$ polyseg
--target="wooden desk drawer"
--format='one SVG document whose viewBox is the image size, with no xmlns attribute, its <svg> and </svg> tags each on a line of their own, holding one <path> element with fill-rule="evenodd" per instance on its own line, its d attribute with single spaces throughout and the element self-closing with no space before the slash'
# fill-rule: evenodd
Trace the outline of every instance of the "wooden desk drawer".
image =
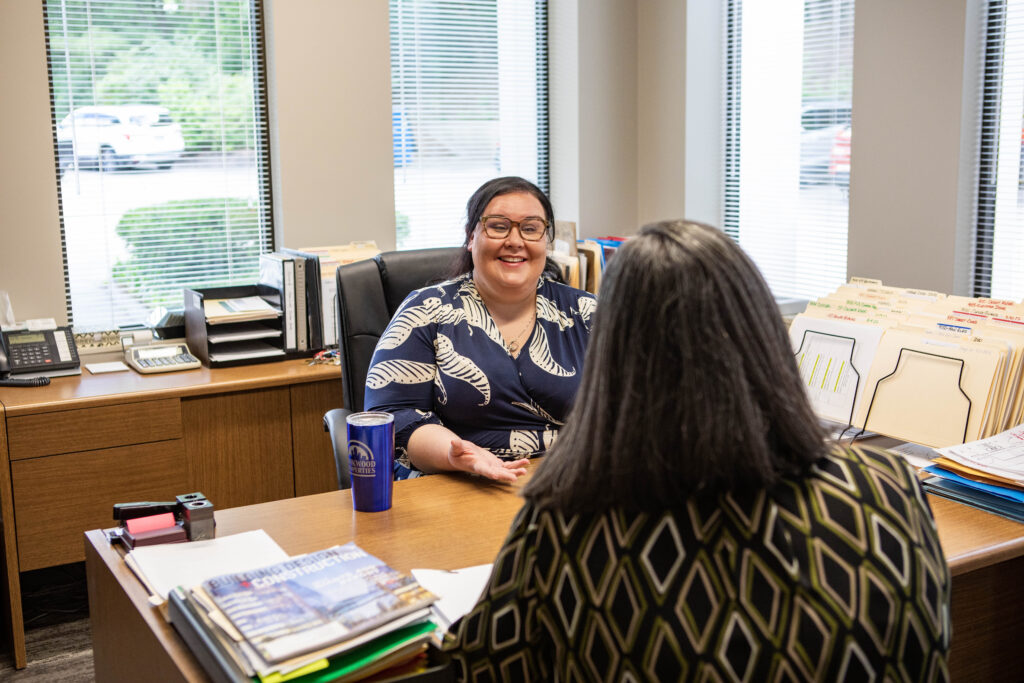
<svg viewBox="0 0 1024 683">
<path fill-rule="evenodd" d="M 178 440 L 29 459 L 12 463 L 14 505 L 19 554 L 19 569 L 23 571 L 84 560 L 83 534 L 86 530 L 114 526 L 112 507 L 114 503 L 149 500 L 173 500 L 175 495 L 190 492 L 188 467 L 184 457 L 183 440 Z"/>
<path fill-rule="evenodd" d="M 181 438 L 182 434 L 180 399 L 174 398 L 47 413 L 7 418 L 10 459 L 14 460 Z"/>
</svg>

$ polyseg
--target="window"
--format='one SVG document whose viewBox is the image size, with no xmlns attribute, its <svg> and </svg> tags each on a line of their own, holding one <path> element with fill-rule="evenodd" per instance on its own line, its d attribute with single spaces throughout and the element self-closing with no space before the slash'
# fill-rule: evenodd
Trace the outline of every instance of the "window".
<svg viewBox="0 0 1024 683">
<path fill-rule="evenodd" d="M 465 203 L 473 191 L 487 179 L 501 175 L 521 175 L 548 191 L 548 163 L 546 1 L 539 0 L 390 0 L 393 140 L 397 241 L 398 249 L 460 245 L 464 239 Z"/>
<path fill-rule="evenodd" d="M 1024 292 L 1024 208 L 1024 172 L 1021 150 L 1024 139 L 1024 11 L 1023 0 L 989 0 L 984 4 L 982 78 L 978 184 L 973 295 L 1019 300 Z"/>
<path fill-rule="evenodd" d="M 854 0 L 811 0 L 776 3 L 730 0 L 724 6 L 725 51 L 724 156 L 724 228 L 754 259 L 777 297 L 817 298 L 845 281 L 851 129 L 853 22 Z"/>
<path fill-rule="evenodd" d="M 182 288 L 251 283 L 258 277 L 258 254 L 271 248 L 269 169 L 261 8 L 259 0 L 45 0 L 44 6 L 66 280 L 68 316 L 78 331 L 108 330 L 149 320 L 155 311 L 182 308 Z"/>
</svg>

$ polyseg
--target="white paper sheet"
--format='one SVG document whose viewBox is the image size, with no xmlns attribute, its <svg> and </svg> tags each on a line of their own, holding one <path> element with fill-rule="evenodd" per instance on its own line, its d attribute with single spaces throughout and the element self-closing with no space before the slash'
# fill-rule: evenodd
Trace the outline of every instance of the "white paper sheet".
<svg viewBox="0 0 1024 683">
<path fill-rule="evenodd" d="M 244 571 L 284 561 L 289 556 L 263 529 L 200 541 L 138 547 L 127 554 L 144 575 L 144 581 L 159 595 L 165 599 L 171 589 L 177 586 L 191 587 L 213 576 Z"/>
<path fill-rule="evenodd" d="M 455 621 L 470 611 L 476 603 L 483 592 L 491 573 L 492 565 L 486 564 L 455 570 L 413 569 L 412 573 L 415 579 L 425 588 L 441 598 L 433 606 L 434 611 L 443 623 L 439 625 L 445 630 Z"/>
</svg>

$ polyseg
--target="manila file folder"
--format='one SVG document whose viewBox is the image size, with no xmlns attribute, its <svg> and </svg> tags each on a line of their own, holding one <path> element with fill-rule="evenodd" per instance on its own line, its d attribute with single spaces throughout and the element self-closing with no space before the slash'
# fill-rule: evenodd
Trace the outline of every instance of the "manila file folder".
<svg viewBox="0 0 1024 683">
<path fill-rule="evenodd" d="M 883 335 L 868 377 L 855 424 L 867 430 L 933 447 L 942 447 L 980 439 L 991 393 L 1003 360 L 998 350 L 989 345 L 938 341 L 925 333 L 890 329 Z"/>
</svg>

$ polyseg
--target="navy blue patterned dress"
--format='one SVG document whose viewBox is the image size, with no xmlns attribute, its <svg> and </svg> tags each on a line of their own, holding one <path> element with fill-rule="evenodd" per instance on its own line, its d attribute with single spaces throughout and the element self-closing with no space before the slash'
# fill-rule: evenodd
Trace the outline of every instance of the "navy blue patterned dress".
<svg viewBox="0 0 1024 683">
<path fill-rule="evenodd" d="M 405 451 L 412 431 L 425 424 L 441 424 L 462 437 L 506 460 L 533 456 L 545 451 L 554 440 L 577 393 L 596 299 L 592 294 L 543 278 L 538 281 L 536 325 L 515 359 L 510 354 L 469 273 L 459 278 L 412 292 L 394 316 L 376 348 L 368 374 L 365 395 L 366 410 L 388 411 L 396 416 L 396 479 L 420 475 L 409 461 Z"/>
</svg>

